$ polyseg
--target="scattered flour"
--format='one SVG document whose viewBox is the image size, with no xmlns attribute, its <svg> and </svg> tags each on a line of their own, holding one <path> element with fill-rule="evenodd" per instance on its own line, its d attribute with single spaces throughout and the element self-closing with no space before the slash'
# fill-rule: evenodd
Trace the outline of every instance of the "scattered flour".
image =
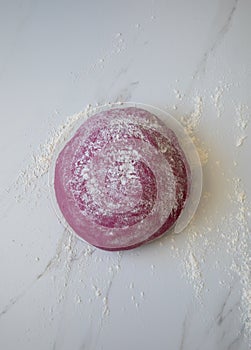
<svg viewBox="0 0 251 350">
<path fill-rule="evenodd" d="M 197 149 L 200 159 L 202 165 L 205 165 L 208 161 L 209 151 L 208 149 L 203 143 L 196 135 L 200 124 L 203 111 L 203 100 L 201 96 L 195 96 L 193 99 L 194 105 L 193 110 L 189 115 L 181 117 L 181 122 L 184 127 L 195 145 Z"/>
<path fill-rule="evenodd" d="M 182 268 L 185 278 L 193 287 L 195 296 L 202 302 L 202 295 L 206 292 L 205 288 L 206 284 L 203 272 L 209 251 L 212 254 L 220 254 L 220 246 L 225 245 L 231 264 L 230 266 L 222 267 L 219 260 L 215 260 L 214 268 L 220 271 L 223 269 L 231 282 L 237 274 L 241 285 L 241 316 L 247 339 L 251 342 L 251 273 L 250 269 L 251 263 L 250 248 L 251 244 L 250 231 L 250 224 L 251 210 L 242 180 L 233 176 L 233 177 L 226 180 L 233 192 L 228 196 L 231 203 L 231 211 L 225 216 L 210 217 L 210 214 L 202 208 L 200 212 L 206 214 L 201 221 L 202 225 L 199 229 L 196 224 L 196 220 L 191 222 L 184 233 L 187 239 L 179 249 L 176 245 L 176 237 L 172 238 L 172 243 L 170 247 L 173 256 L 182 261 Z M 193 110 L 189 115 L 182 118 L 181 121 L 196 146 L 203 166 L 208 162 L 209 149 L 202 147 L 197 137 L 198 128 L 200 124 L 203 111 L 203 102 L 202 97 L 198 96 L 194 98 L 195 105 Z M 248 107 L 244 105 L 238 105 L 235 110 L 236 114 L 234 129 L 238 130 L 235 145 L 238 149 L 243 144 L 247 138 L 247 129 L 250 117 Z M 220 84 L 220 87 L 216 87 L 214 93 L 211 97 L 218 117 L 224 112 L 223 93 L 229 90 L 231 84 Z M 204 188 L 202 199 L 202 203 L 206 203 L 211 197 L 211 193 Z M 230 282 L 220 279 L 219 286 L 231 288 Z M 238 153 L 236 153 L 233 164 L 238 172 Z M 216 160 L 214 164 L 218 167 L 222 167 L 221 161 Z"/>
<path fill-rule="evenodd" d="M 240 285 L 241 295 L 240 306 L 242 322 L 244 327 L 245 334 L 248 340 L 251 341 L 251 274 L 250 270 L 251 264 L 251 258 L 250 251 L 251 241 L 249 223 L 251 212 L 250 203 L 247 202 L 247 196 L 241 179 L 234 177 L 231 180 L 232 192 L 228 199 L 231 201 L 231 210 L 227 216 L 217 218 L 204 216 L 203 223 L 199 228 L 193 221 L 185 231 L 186 239 L 181 248 L 177 248 L 175 244 L 177 237 L 172 238 L 172 243 L 171 250 L 174 257 L 182 261 L 182 268 L 185 279 L 193 286 L 195 295 L 202 304 L 202 295 L 206 292 L 205 288 L 206 284 L 205 281 L 206 277 L 203 273 L 205 263 L 210 256 L 216 252 L 217 256 L 220 254 L 220 248 L 223 244 L 230 260 L 230 265 L 222 266 L 218 260 L 215 260 L 214 268 L 220 272 L 223 269 L 226 275 L 230 277 L 230 282 L 227 282 L 223 279 L 219 280 L 219 284 L 223 287 L 231 288 L 231 283 L 237 274 Z M 204 193 L 204 201 L 208 196 L 210 199 L 210 193 Z M 213 232 L 218 234 L 212 236 Z"/>
<path fill-rule="evenodd" d="M 80 304 L 82 301 L 81 297 L 78 295 L 76 295 L 75 300 L 77 304 Z"/>
<path fill-rule="evenodd" d="M 196 146 L 202 166 L 206 165 L 208 163 L 209 155 L 209 149 L 202 143 L 200 139 L 193 136 L 192 139 L 194 143 Z"/>
<path fill-rule="evenodd" d="M 236 144 L 235 142 L 236 147 L 239 147 L 243 145 L 245 140 L 246 140 L 247 136 L 246 130 L 250 119 L 248 108 L 246 105 L 241 104 L 236 107 L 236 123 L 237 129 Z"/>
<path fill-rule="evenodd" d="M 177 99 L 181 101 L 183 99 L 184 95 L 182 95 L 180 91 L 176 89 L 173 90 L 173 91 Z"/>
<path fill-rule="evenodd" d="M 31 162 L 25 169 L 21 170 L 16 181 L 15 185 L 16 191 L 17 189 L 16 201 L 19 202 L 23 200 L 26 197 L 27 193 L 31 193 L 36 194 L 39 198 L 41 189 L 37 187 L 38 180 L 48 173 L 53 157 L 57 144 L 61 140 L 63 136 L 67 135 L 72 129 L 76 122 L 81 118 L 87 118 L 89 114 L 93 109 L 89 104 L 84 111 L 74 115 L 67 118 L 66 122 L 58 127 L 59 128 L 53 130 L 48 140 L 44 144 L 39 146 L 39 151 L 33 154 Z"/>
<path fill-rule="evenodd" d="M 104 316 L 108 316 L 110 313 L 110 311 L 108 303 L 108 297 L 104 297 L 103 300 L 103 309 L 102 314 L 103 318 Z"/>
<path fill-rule="evenodd" d="M 241 135 L 243 136 L 239 136 L 236 141 L 236 147 L 238 147 L 242 146 L 244 142 L 247 137 L 247 135 Z"/>
<path fill-rule="evenodd" d="M 83 121 L 98 110 L 101 106 L 91 106 L 89 103 L 84 110 L 67 118 L 66 122 L 51 131 L 51 134 L 48 139 L 44 144 L 39 146 L 39 149 L 36 153 L 34 152 L 31 157 L 31 161 L 18 175 L 14 185 L 16 192 L 15 198 L 17 202 L 20 202 L 27 198 L 27 194 L 31 195 L 37 199 L 40 197 L 43 190 L 42 186 L 39 182 L 49 171 L 57 146 L 62 140 L 66 138 L 73 129 L 78 121 L 81 120 Z M 109 103 L 102 105 L 102 107 L 111 107 L 114 105 L 121 105 L 121 102 L 116 102 L 115 104 Z M 43 185 L 48 186 L 47 182 Z M 47 192 L 47 186 L 45 190 Z"/>
<path fill-rule="evenodd" d="M 242 319 L 245 329 L 245 334 L 251 343 L 251 257 L 250 250 L 251 244 L 250 231 L 248 219 L 250 211 L 250 203 L 247 202 L 247 197 L 241 178 L 233 178 L 234 194 L 232 201 L 237 206 L 237 214 L 231 216 L 231 223 L 232 233 L 228 243 L 230 254 L 233 255 L 232 270 L 239 275 L 240 282 L 242 287 L 241 301 Z"/>
<path fill-rule="evenodd" d="M 100 288 L 95 285 L 93 285 L 93 288 L 95 292 L 95 296 L 98 297 L 100 297 L 102 294 L 102 290 L 101 292 Z"/>
<path fill-rule="evenodd" d="M 198 231 L 193 221 L 186 230 L 187 237 L 182 249 L 175 247 L 175 238 L 172 238 L 172 244 L 170 248 L 175 256 L 181 260 L 185 278 L 193 287 L 196 296 L 200 299 L 205 286 L 205 279 L 202 272 L 207 252 L 216 248 L 219 240 L 226 243 L 228 253 L 232 260 L 231 267 L 231 272 L 238 275 L 241 283 L 241 304 L 242 318 L 247 336 L 251 338 L 251 290 L 250 261 L 250 232 L 248 222 L 251 210 L 247 201 L 247 194 L 240 178 L 230 179 L 233 189 L 233 193 L 230 199 L 235 206 L 235 210 L 226 218 L 222 218 L 222 222 L 213 222 L 214 218 L 209 219 L 205 216 L 202 228 Z M 47 142 L 40 147 L 39 153 L 33 155 L 31 164 L 19 174 L 16 184 L 18 190 L 16 200 L 21 201 L 29 193 L 35 192 L 39 196 L 38 180 L 48 173 L 56 147 L 60 139 L 69 132 L 77 121 L 88 117 L 88 115 L 96 110 L 89 105 L 84 111 L 68 118 L 66 122 L 55 129 Z M 208 151 L 196 136 L 203 111 L 203 101 L 201 96 L 195 96 L 194 101 L 194 108 L 190 115 L 182 118 L 182 123 L 193 140 L 198 150 L 202 164 L 206 164 L 208 160 Z M 64 288 L 68 286 L 69 277 L 73 262 L 76 256 L 75 247 L 75 238 L 67 234 L 68 238 L 65 238 L 61 250 L 52 262 L 51 266 L 64 260 L 65 277 Z M 240 105 L 236 109 L 236 124 L 239 135 L 236 141 L 236 147 L 241 147 L 247 136 L 246 131 L 249 121 L 248 110 L 246 106 Z M 108 316 L 110 312 L 108 304 L 108 294 L 102 288 L 95 285 L 94 290 L 95 297 L 102 297 L 102 317 Z M 223 110 L 221 100 L 223 92 L 223 88 L 216 88 L 215 93 L 212 98 L 219 118 Z M 84 261 L 91 260 L 96 249 L 86 245 L 79 260 Z M 119 262 L 109 267 L 110 279 L 120 270 Z M 204 191 L 202 200 L 210 199 L 211 193 Z M 77 294 L 75 300 L 76 304 L 82 304 L 82 296 Z M 59 295 L 59 303 L 64 299 L 63 290 Z M 222 232 L 219 228 L 224 221 L 226 229 Z M 226 286 L 225 280 L 220 280 L 220 285 Z M 213 231 L 217 232 L 218 236 L 210 236 Z M 155 271 L 155 265 L 150 265 L 151 271 Z M 136 308 L 139 304 L 133 295 Z M 133 289 L 135 285 L 131 283 L 129 288 Z M 143 290 L 139 297 L 144 298 Z M 219 160 L 215 165 L 220 166 Z M 236 168 L 238 163 L 234 160 Z M 216 261 L 215 266 L 219 266 Z"/>
<path fill-rule="evenodd" d="M 197 130 L 200 123 L 201 118 L 203 110 L 203 101 L 201 96 L 196 96 L 194 99 L 194 109 L 190 115 L 186 116 L 181 118 L 181 121 L 190 136 L 193 135 L 196 130 Z"/>
<path fill-rule="evenodd" d="M 221 86 L 215 88 L 215 93 L 211 95 L 211 97 L 213 101 L 216 111 L 218 119 L 220 117 L 221 117 L 223 110 L 222 95 L 223 97 L 224 88 Z"/>
<path fill-rule="evenodd" d="M 199 297 L 201 296 L 201 293 L 204 286 L 204 283 L 202 275 L 201 268 L 199 261 L 195 254 L 194 252 L 193 254 L 192 247 L 190 251 L 188 248 L 187 255 L 184 260 L 184 267 L 187 278 L 188 276 L 189 282 L 193 285 L 195 292 L 196 296 Z"/>
</svg>

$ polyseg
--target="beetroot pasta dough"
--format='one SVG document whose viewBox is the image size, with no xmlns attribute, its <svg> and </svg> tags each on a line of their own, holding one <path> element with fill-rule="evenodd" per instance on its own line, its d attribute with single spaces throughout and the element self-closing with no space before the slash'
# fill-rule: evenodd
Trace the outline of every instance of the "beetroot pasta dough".
<svg viewBox="0 0 251 350">
<path fill-rule="evenodd" d="M 56 161 L 54 179 L 55 192 L 58 205 L 63 215 L 76 234 L 94 246 L 107 250 L 120 250 L 131 249 L 160 236 L 173 226 L 180 215 L 189 195 L 190 183 L 190 168 L 176 136 L 163 122 L 154 115 L 146 110 L 133 107 L 116 108 L 100 112 L 92 116 L 84 122 L 60 152 Z"/>
</svg>

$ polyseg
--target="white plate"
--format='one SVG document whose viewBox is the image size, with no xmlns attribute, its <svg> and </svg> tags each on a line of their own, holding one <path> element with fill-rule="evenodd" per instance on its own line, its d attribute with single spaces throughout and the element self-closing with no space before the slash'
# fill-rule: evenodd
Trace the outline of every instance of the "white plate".
<svg viewBox="0 0 251 350">
<path fill-rule="evenodd" d="M 49 185 L 53 209 L 61 222 L 67 229 L 74 233 L 74 232 L 65 219 L 60 210 L 55 196 L 54 185 L 54 177 L 56 160 L 59 154 L 66 144 L 74 135 L 83 122 L 89 117 L 99 112 L 113 108 L 135 107 L 144 109 L 155 115 L 165 123 L 168 127 L 174 131 L 178 139 L 180 145 L 186 157 L 190 167 L 191 173 L 191 182 L 190 193 L 182 212 L 175 224 L 172 231 L 177 234 L 183 231 L 187 226 L 193 217 L 197 209 L 200 200 L 202 189 L 202 171 L 200 159 L 196 147 L 185 129 L 172 115 L 156 107 L 140 103 L 127 102 L 123 103 L 119 103 L 121 102 L 93 108 L 89 109 L 76 115 L 76 121 L 67 128 L 56 145 L 49 173 Z"/>
</svg>

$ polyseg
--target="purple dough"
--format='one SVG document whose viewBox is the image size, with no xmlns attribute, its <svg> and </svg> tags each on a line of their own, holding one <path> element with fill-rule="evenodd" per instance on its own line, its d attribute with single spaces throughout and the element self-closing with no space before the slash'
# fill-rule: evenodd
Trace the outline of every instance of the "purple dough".
<svg viewBox="0 0 251 350">
<path fill-rule="evenodd" d="M 190 183 L 190 169 L 184 154 L 173 131 L 155 116 L 146 110 L 130 107 L 112 109 L 98 113 L 84 122 L 60 153 L 56 161 L 54 186 L 58 205 L 67 222 L 80 237 L 94 246 L 107 250 L 120 250 L 131 249 L 160 236 L 173 226 L 182 211 L 189 193 Z"/>
</svg>

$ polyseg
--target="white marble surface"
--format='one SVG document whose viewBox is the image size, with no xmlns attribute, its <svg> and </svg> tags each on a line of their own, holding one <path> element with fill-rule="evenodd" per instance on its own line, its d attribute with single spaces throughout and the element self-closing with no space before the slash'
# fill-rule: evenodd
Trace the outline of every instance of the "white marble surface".
<svg viewBox="0 0 251 350">
<path fill-rule="evenodd" d="M 1 154 L 0 209 L 1 222 L 0 249 L 0 349 L 106 350 L 149 349 L 167 350 L 247 350 L 250 345 L 250 297 L 248 256 L 250 247 L 248 240 L 250 225 L 250 155 L 251 47 L 250 43 L 251 25 L 250 20 L 251 4 L 250 0 L 134 1 L 70 1 L 0 0 L 0 86 Z M 84 109 L 86 105 L 118 100 L 143 102 L 167 110 L 180 120 L 199 120 L 191 131 L 196 138 L 196 144 L 208 157 L 203 166 L 204 179 L 203 196 L 197 213 L 191 225 L 178 236 L 168 235 L 152 244 L 128 252 L 110 253 L 92 249 L 68 233 L 60 223 L 51 208 L 47 180 L 47 168 L 27 185 L 27 180 L 37 155 L 42 154 L 47 139 L 69 116 Z"/>
</svg>

